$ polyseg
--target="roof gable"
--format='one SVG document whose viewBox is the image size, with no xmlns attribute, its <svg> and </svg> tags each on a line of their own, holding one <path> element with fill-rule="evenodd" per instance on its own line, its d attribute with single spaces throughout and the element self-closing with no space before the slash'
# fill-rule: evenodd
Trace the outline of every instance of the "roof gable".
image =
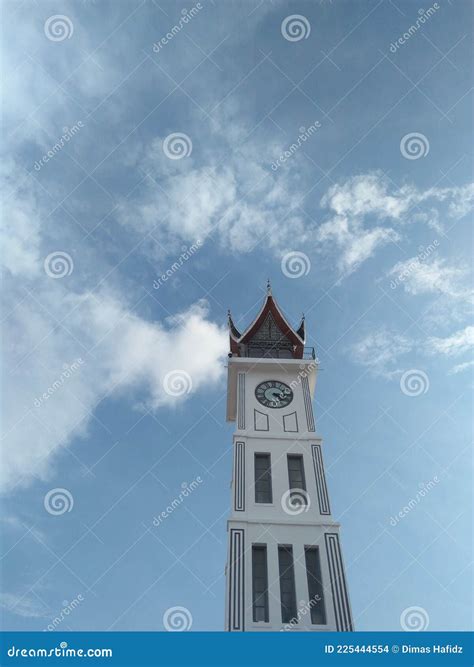
<svg viewBox="0 0 474 667">
<path fill-rule="evenodd" d="M 239 354 L 240 345 L 246 345 L 268 343 L 272 346 L 277 343 L 279 347 L 292 349 L 296 358 L 302 356 L 304 343 L 304 317 L 297 331 L 293 329 L 280 310 L 270 292 L 267 296 L 259 313 L 249 327 L 241 334 L 235 326 L 229 312 L 229 328 L 231 353 Z"/>
</svg>

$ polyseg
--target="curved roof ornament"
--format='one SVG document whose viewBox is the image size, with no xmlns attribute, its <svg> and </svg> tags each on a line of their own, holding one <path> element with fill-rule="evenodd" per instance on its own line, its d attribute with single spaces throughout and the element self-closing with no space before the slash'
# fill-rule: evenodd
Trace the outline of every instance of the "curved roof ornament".
<svg viewBox="0 0 474 667">
<path fill-rule="evenodd" d="M 296 332 L 300 338 L 304 341 L 305 341 L 305 316 L 303 312 L 301 322 Z"/>
<path fill-rule="evenodd" d="M 241 356 L 242 352 L 254 338 L 265 320 L 270 315 L 282 333 L 292 344 L 295 358 L 301 358 L 303 354 L 305 338 L 304 314 L 298 329 L 294 329 L 288 322 L 278 306 L 272 295 L 270 280 L 268 278 L 267 285 L 266 298 L 259 312 L 252 323 L 241 334 L 237 329 L 231 317 L 230 311 L 228 311 L 228 317 L 231 353 L 237 356 Z"/>
<path fill-rule="evenodd" d="M 229 308 L 227 315 L 228 313 L 228 323 L 230 335 L 236 340 L 240 339 L 241 338 L 241 334 L 236 327 L 232 319 L 231 312 Z"/>
</svg>

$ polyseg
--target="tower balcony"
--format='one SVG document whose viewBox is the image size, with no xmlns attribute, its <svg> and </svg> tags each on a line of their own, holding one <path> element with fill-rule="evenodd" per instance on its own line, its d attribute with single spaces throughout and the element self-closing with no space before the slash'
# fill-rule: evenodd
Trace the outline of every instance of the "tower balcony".
<svg viewBox="0 0 474 667">
<path fill-rule="evenodd" d="M 284 346 L 280 346 L 274 343 L 268 343 L 256 344 L 254 343 L 250 345 L 239 344 L 238 349 L 238 355 L 230 353 L 229 356 L 235 356 L 251 358 L 260 358 L 291 359 L 316 360 L 315 350 L 313 346 L 296 347 Z"/>
</svg>

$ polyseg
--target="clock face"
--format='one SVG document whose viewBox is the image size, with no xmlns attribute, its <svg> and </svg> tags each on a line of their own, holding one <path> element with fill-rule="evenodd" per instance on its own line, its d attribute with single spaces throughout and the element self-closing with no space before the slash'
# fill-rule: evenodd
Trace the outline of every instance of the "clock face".
<svg viewBox="0 0 474 667">
<path fill-rule="evenodd" d="M 268 380 L 261 383 L 256 387 L 255 394 L 256 397 L 259 402 L 266 407 L 271 408 L 282 408 L 288 406 L 293 399 L 293 393 L 290 387 L 283 382 L 272 380 Z"/>
</svg>

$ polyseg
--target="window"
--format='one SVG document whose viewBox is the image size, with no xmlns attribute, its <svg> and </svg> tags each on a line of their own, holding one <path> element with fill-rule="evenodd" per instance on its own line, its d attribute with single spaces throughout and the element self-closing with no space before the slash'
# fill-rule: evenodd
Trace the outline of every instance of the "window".
<svg viewBox="0 0 474 667">
<path fill-rule="evenodd" d="M 319 550 L 317 547 L 305 547 L 305 556 L 309 597 L 309 604 L 311 612 L 311 623 L 321 625 L 326 624 L 326 619 L 321 571 L 320 563 Z"/>
<path fill-rule="evenodd" d="M 292 546 L 279 546 L 278 549 L 280 586 L 281 605 L 282 623 L 297 622 L 295 583 Z"/>
<path fill-rule="evenodd" d="M 271 463 L 271 459 L 270 454 L 255 454 L 255 503 L 272 503 Z"/>
<path fill-rule="evenodd" d="M 287 456 L 288 465 L 289 485 L 290 490 L 301 490 L 306 491 L 306 487 L 303 460 L 303 455 L 292 455 Z M 296 493 L 291 495 L 292 504 L 296 505 L 307 504 L 306 494 Z"/>
<path fill-rule="evenodd" d="M 252 573 L 253 595 L 253 622 L 262 621 L 269 622 L 268 592 L 267 554 L 267 546 L 252 546 Z"/>
</svg>

